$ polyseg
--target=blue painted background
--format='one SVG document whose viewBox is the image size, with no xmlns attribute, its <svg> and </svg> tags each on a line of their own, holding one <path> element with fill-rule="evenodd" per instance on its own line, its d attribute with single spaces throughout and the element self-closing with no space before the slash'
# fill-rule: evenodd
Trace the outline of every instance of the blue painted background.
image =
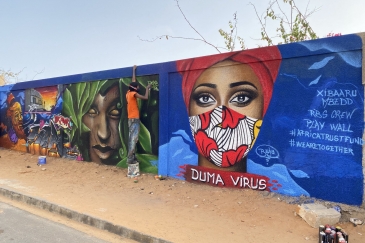
<svg viewBox="0 0 365 243">
<path fill-rule="evenodd" d="M 312 41 L 279 46 L 283 59 L 278 77 L 275 84 L 273 96 L 255 147 L 254 151 L 262 144 L 270 145 L 278 151 L 279 157 L 267 160 L 259 153 L 251 153 L 250 156 L 255 162 L 267 167 L 280 164 L 286 167 L 292 179 L 311 196 L 321 199 L 358 205 L 362 204 L 363 190 L 362 157 L 363 110 L 364 104 L 361 67 L 362 55 L 362 40 L 355 35 L 343 36 L 344 37 Z M 334 104 L 325 106 L 322 99 L 325 90 L 330 91 L 351 90 L 356 96 L 350 98 L 352 105 L 340 105 Z M 361 142 L 357 143 L 334 141 L 326 139 L 316 139 L 309 137 L 298 136 L 298 129 L 316 134 L 320 133 L 335 136 L 347 136 Z M 297 147 L 297 142 L 306 142 L 352 149 L 353 153 L 345 153 L 307 148 Z M 344 124 L 345 131 L 339 131 L 331 130 L 330 124 Z M 341 119 L 330 116 L 338 111 L 349 116 Z M 316 122 L 321 122 L 324 126 L 317 128 L 307 124 Z M 317 110 L 321 115 L 312 116 L 309 110 Z M 327 117 L 323 119 L 325 112 L 327 110 Z M 300 56 L 293 59 L 293 55 Z"/>
<path fill-rule="evenodd" d="M 292 196 L 304 195 L 342 203 L 357 205 L 362 203 L 363 192 L 362 155 L 363 112 L 364 103 L 361 68 L 362 52 L 362 39 L 356 35 L 349 35 L 334 38 L 330 38 L 278 46 L 282 56 L 282 61 L 278 76 L 275 82 L 273 94 L 269 108 L 264 118 L 264 122 L 254 147 L 248 155 L 248 172 L 268 176 L 274 182 L 280 183 L 280 187 L 273 185 L 270 190 Z M 160 162 L 159 173 L 178 178 L 182 178 L 180 166 L 186 164 L 197 165 L 197 151 L 191 135 L 186 109 L 181 92 L 181 75 L 172 71 L 166 88 L 168 108 L 161 117 L 165 117 L 170 122 L 159 131 L 165 135 L 160 142 L 160 153 L 166 156 L 165 160 Z M 315 139 L 311 137 L 299 136 L 297 131 L 320 134 L 323 136 L 342 136 L 343 141 L 328 141 L 328 139 Z M 324 90 L 341 91 L 350 90 L 354 97 L 323 97 Z M 349 153 L 298 147 L 298 144 L 314 143 L 321 147 L 346 149 Z M 351 105 L 324 104 L 322 98 L 349 98 Z M 331 117 L 332 112 L 339 112 L 349 117 L 342 119 Z M 342 129 L 332 130 L 330 123 L 337 127 L 339 123 Z M 350 143 L 349 139 L 355 139 L 358 143 Z M 321 123 L 323 127 L 313 126 Z"/>
</svg>

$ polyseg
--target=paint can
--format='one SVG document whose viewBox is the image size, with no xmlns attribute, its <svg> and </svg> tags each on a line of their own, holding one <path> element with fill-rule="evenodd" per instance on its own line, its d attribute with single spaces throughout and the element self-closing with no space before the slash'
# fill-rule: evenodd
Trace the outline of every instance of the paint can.
<svg viewBox="0 0 365 243">
<path fill-rule="evenodd" d="M 46 156 L 39 156 L 38 160 L 38 164 L 43 165 L 41 164 L 46 164 Z"/>
</svg>

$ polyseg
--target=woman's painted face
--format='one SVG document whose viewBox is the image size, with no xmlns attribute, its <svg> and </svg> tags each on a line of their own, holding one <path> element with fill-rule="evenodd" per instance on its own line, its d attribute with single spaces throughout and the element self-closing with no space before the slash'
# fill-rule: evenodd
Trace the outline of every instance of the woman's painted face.
<svg viewBox="0 0 365 243">
<path fill-rule="evenodd" d="M 200 155 L 199 160 L 199 165 L 212 166 L 223 168 L 238 167 L 242 160 L 251 149 L 256 139 L 261 123 L 263 108 L 263 99 L 262 88 L 258 78 L 249 65 L 230 61 L 223 61 L 204 71 L 198 79 L 194 86 L 190 99 L 189 115 L 190 127 Z"/>
<path fill-rule="evenodd" d="M 113 86 L 104 96 L 99 93 L 96 96 L 88 112 L 83 116 L 82 121 L 90 130 L 90 140 L 89 138 L 90 145 L 89 152 L 92 161 L 100 163 L 107 159 L 117 151 L 121 145 L 118 128 L 121 115 L 121 111 L 117 107 L 120 95 L 118 86 Z"/>
<path fill-rule="evenodd" d="M 225 106 L 241 114 L 244 114 L 250 117 L 258 119 L 262 119 L 263 101 L 262 87 L 258 78 L 252 69 L 249 65 L 231 61 L 224 61 L 214 65 L 203 72 L 197 80 L 193 88 L 190 98 L 189 115 L 192 116 L 204 113 L 213 109 L 219 106 Z"/>
</svg>

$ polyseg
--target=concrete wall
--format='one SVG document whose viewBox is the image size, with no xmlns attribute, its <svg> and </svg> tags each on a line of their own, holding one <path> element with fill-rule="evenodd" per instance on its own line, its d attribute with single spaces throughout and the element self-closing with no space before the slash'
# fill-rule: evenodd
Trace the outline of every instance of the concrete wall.
<svg viewBox="0 0 365 243">
<path fill-rule="evenodd" d="M 137 148 L 137 158 L 141 163 L 141 171 L 160 174 L 192 182 L 224 187 L 245 188 L 271 191 L 291 196 L 310 196 L 320 199 L 352 205 L 364 205 L 364 180 L 363 139 L 364 117 L 363 38 L 363 33 L 310 41 L 142 66 L 137 68 L 137 79 L 140 84 L 142 95 L 149 81 L 155 84 L 148 101 L 141 101 L 141 131 Z M 125 98 L 133 68 L 119 69 L 26 82 L 0 87 L 1 109 L 0 146 L 39 155 L 53 156 L 126 167 L 128 132 Z M 43 108 L 35 107 L 31 93 L 43 100 Z"/>
</svg>

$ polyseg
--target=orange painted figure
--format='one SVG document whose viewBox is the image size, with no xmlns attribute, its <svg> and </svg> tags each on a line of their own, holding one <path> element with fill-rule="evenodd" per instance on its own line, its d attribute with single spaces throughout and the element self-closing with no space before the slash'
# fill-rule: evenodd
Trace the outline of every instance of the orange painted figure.
<svg viewBox="0 0 365 243">
<path fill-rule="evenodd" d="M 16 101 L 14 96 L 11 92 L 6 100 L 8 107 L 6 111 L 6 120 L 5 129 L 7 133 L 0 137 L 0 146 L 3 147 L 20 151 L 27 152 L 26 141 L 26 136 L 23 129 L 23 117 L 22 108 L 20 103 Z"/>
</svg>

